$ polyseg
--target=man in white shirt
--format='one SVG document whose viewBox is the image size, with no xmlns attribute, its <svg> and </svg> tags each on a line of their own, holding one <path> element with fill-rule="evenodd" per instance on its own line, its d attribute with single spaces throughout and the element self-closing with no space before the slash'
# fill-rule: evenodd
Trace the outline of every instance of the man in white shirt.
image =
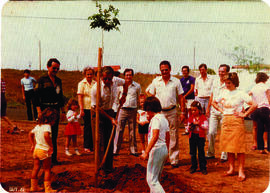
<svg viewBox="0 0 270 193">
<path fill-rule="evenodd" d="M 222 90 L 226 89 L 224 78 L 228 74 L 230 70 L 230 66 L 226 64 L 221 64 L 218 71 L 219 73 L 219 77 L 213 81 L 213 85 L 212 86 L 210 99 L 206 110 L 206 113 L 208 116 L 210 111 L 209 125 L 208 138 L 209 143 L 208 144 L 208 149 L 206 159 L 211 159 L 215 158 L 215 138 L 217 134 L 217 128 L 219 123 L 220 125 L 223 117 L 221 113 L 214 108 L 211 108 L 212 102 L 212 101 L 216 99 Z M 222 152 L 221 157 L 221 161 L 223 162 L 227 160 L 227 154 L 226 152 Z"/>
<path fill-rule="evenodd" d="M 26 69 L 25 71 L 24 69 L 24 78 L 21 79 L 22 91 L 23 99 L 24 99 L 26 103 L 27 111 L 28 120 L 33 121 L 32 107 L 32 103 L 33 105 L 34 120 L 38 119 L 37 118 L 37 112 L 36 107 L 34 103 L 34 89 L 36 81 L 35 78 L 31 77 L 30 74 L 30 70 Z"/>
<path fill-rule="evenodd" d="M 101 148 L 101 160 L 104 155 L 111 135 L 113 125 L 117 125 L 117 121 L 114 118 L 114 111 L 112 110 L 112 106 L 114 102 L 116 95 L 116 91 L 117 87 L 113 83 L 113 76 L 114 72 L 112 68 L 109 66 L 105 66 L 107 67 L 103 67 L 102 71 L 101 80 L 102 78 L 100 93 L 100 105 L 99 103 L 100 109 L 100 134 L 103 148 Z M 113 144 L 111 144 L 109 148 L 109 149 L 106 160 L 104 164 L 103 169 L 106 173 L 112 171 L 113 167 Z M 95 83 L 92 88 L 91 91 L 91 107 L 94 108 L 96 107 L 97 87 L 97 83 Z"/>
<path fill-rule="evenodd" d="M 160 101 L 162 109 L 161 113 L 165 115 L 169 122 L 170 128 L 170 135 L 169 156 L 172 167 L 178 167 L 179 157 L 178 131 L 177 120 L 178 120 L 176 107 L 177 103 L 181 105 L 181 115 L 180 117 L 182 121 L 185 117 L 183 113 L 184 113 L 184 105 L 182 95 L 183 91 L 180 80 L 176 78 L 171 76 L 171 66 L 169 61 L 161 61 L 160 66 L 161 76 L 156 77 L 148 87 L 146 91 L 148 95 L 157 97 Z"/>
<path fill-rule="evenodd" d="M 196 77 L 195 86 L 195 92 L 196 100 L 200 102 L 204 113 L 206 112 L 206 108 L 207 108 L 211 93 L 211 89 L 213 81 L 212 77 L 207 74 L 207 65 L 205 64 L 200 64 L 199 67 L 200 75 L 197 79 Z"/>
<path fill-rule="evenodd" d="M 133 81 L 134 72 L 133 69 L 125 69 L 124 74 L 125 79 L 125 83 L 128 88 L 128 90 L 124 89 L 124 85 L 117 88 L 117 92 L 116 101 L 120 100 L 123 96 L 127 96 L 125 102 L 121 108 L 119 113 L 118 120 L 118 124 L 114 140 L 114 154 L 118 154 L 121 148 L 121 146 L 123 139 L 123 135 L 126 123 L 127 121 L 128 123 L 129 132 L 129 136 L 130 154 L 136 156 L 137 156 L 137 152 L 136 133 L 135 134 L 136 128 L 136 122 L 137 110 L 139 101 L 139 97 L 141 92 L 141 86 L 137 83 Z"/>
</svg>

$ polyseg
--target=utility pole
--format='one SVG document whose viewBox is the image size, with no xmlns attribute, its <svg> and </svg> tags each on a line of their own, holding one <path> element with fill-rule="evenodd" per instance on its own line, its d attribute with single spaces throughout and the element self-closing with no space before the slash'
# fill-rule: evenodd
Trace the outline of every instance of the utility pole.
<svg viewBox="0 0 270 193">
<path fill-rule="evenodd" d="M 194 41 L 194 45 L 193 56 L 193 70 L 195 70 L 196 58 L 195 60 L 196 57 L 195 56 L 196 52 L 195 43 Z"/>
<path fill-rule="evenodd" d="M 40 39 L 38 43 L 39 47 L 39 69 L 41 72 L 41 43 Z"/>
</svg>

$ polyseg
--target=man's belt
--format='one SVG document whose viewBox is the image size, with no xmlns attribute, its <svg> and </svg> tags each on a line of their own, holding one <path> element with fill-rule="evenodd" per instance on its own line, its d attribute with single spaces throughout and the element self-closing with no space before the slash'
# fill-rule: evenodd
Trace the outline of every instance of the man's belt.
<svg viewBox="0 0 270 193">
<path fill-rule="evenodd" d="M 122 109 L 127 110 L 135 110 L 137 108 L 126 107 L 122 107 Z"/>
<path fill-rule="evenodd" d="M 162 111 L 166 111 L 164 112 L 170 111 L 176 108 L 176 106 L 174 106 L 168 109 L 162 109 Z"/>
</svg>

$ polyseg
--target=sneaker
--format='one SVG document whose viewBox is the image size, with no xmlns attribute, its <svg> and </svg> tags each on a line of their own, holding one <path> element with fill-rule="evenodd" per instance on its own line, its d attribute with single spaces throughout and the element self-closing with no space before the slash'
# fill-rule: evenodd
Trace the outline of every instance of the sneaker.
<svg viewBox="0 0 270 193">
<path fill-rule="evenodd" d="M 80 156 L 81 154 L 76 148 L 75 153 L 76 155 Z"/>
<path fill-rule="evenodd" d="M 72 154 L 67 150 L 66 149 L 65 154 L 68 156 L 72 156 Z"/>
</svg>

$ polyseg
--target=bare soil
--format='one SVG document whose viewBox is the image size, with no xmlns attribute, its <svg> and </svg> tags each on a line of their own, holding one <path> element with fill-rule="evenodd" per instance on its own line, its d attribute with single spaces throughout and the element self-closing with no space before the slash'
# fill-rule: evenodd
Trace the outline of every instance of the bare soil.
<svg viewBox="0 0 270 193">
<path fill-rule="evenodd" d="M 237 182 L 237 175 L 228 177 L 221 176 L 228 168 L 228 162 L 221 163 L 219 159 L 220 155 L 219 146 L 219 135 L 217 136 L 216 149 L 216 159 L 207 160 L 208 175 L 203 175 L 199 172 L 192 174 L 189 173 L 190 163 L 188 136 L 182 136 L 183 128 L 179 128 L 180 156 L 180 162 L 179 167 L 173 169 L 168 165 L 165 166 L 161 177 L 161 184 L 167 192 L 259 192 L 264 192 L 269 184 L 269 154 L 259 154 L 259 152 L 251 150 L 252 138 L 251 125 L 249 121 L 246 121 L 247 128 L 246 137 L 247 150 L 246 157 L 246 181 L 242 182 Z M 94 187 L 94 176 L 95 172 L 94 153 L 78 156 L 67 157 L 64 153 L 64 144 L 65 140 L 64 131 L 64 124 L 60 124 L 58 140 L 58 158 L 63 164 L 52 167 L 52 187 L 59 192 L 149 192 L 149 188 L 146 182 L 146 166 L 147 162 L 133 156 L 129 155 L 127 128 L 124 137 L 123 149 L 120 151 L 120 155 L 114 157 L 114 171 L 110 174 L 106 176 L 99 176 L 99 188 Z M 19 128 L 24 129 L 24 133 L 18 135 L 6 134 L 6 124 L 1 122 L 1 184 L 4 189 L 9 192 L 29 192 L 31 171 L 33 167 L 33 161 L 28 140 L 28 132 L 35 126 L 35 122 L 23 121 L 15 121 Z M 43 180 L 43 171 L 41 170 L 39 176 L 39 185 L 42 186 Z M 83 137 L 78 135 L 78 141 L 82 151 Z M 140 150 L 140 144 L 138 136 L 137 139 Z M 239 166 L 236 160 L 236 168 Z M 206 141 L 205 150 L 208 146 Z"/>
</svg>

